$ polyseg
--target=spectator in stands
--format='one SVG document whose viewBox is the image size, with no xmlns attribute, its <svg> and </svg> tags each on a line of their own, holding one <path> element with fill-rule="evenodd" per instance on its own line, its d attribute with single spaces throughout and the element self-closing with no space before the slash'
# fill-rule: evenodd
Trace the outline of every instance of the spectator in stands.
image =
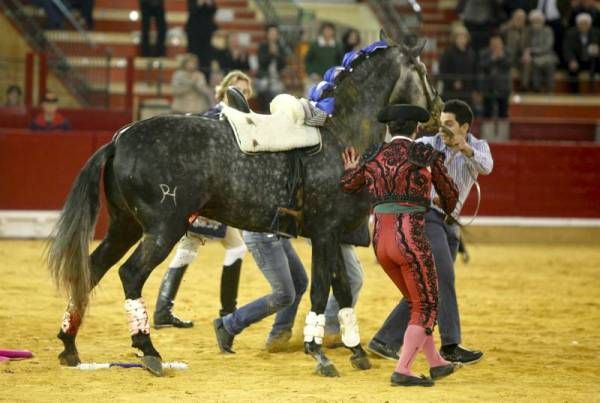
<svg viewBox="0 0 600 403">
<path fill-rule="evenodd" d="M 511 90 L 511 65 L 509 56 L 505 50 L 502 36 L 495 34 L 490 39 L 489 47 L 483 50 L 480 55 L 479 64 L 479 87 L 483 97 L 484 103 L 484 118 L 492 118 L 494 115 L 494 110 L 497 106 L 497 118 L 508 118 L 508 101 Z"/>
<path fill-rule="evenodd" d="M 346 30 L 342 37 L 342 45 L 344 54 L 348 52 L 357 50 L 360 48 L 361 42 L 360 32 L 353 28 L 349 28 L 351 29 Z"/>
<path fill-rule="evenodd" d="M 231 86 L 235 87 L 240 90 L 246 99 L 248 100 L 253 97 L 252 82 L 250 77 L 244 73 L 238 70 L 233 70 L 226 75 L 215 87 L 215 97 L 217 104 L 212 107 L 202 115 L 213 118 L 218 118 L 218 117 L 222 110 L 224 105 L 227 105 L 226 93 L 227 89 Z"/>
<path fill-rule="evenodd" d="M 563 21 L 570 11 L 570 4 L 568 0 L 538 0 L 537 9 L 544 13 L 546 24 L 552 29 L 554 38 L 554 52 L 558 56 L 561 67 L 564 64 L 562 47 L 564 35 L 564 23 Z"/>
<path fill-rule="evenodd" d="M 79 11 L 81 16 L 85 22 L 86 29 L 90 30 L 94 30 L 94 25 L 93 12 L 95 0 L 70 0 L 70 4 Z"/>
<path fill-rule="evenodd" d="M 258 66 L 257 77 L 255 83 L 260 110 L 263 112 L 269 111 L 269 102 L 277 95 L 284 91 L 284 86 L 280 74 L 286 65 L 289 52 L 281 38 L 278 26 L 269 24 L 266 28 L 266 41 L 260 44 L 258 50 Z"/>
<path fill-rule="evenodd" d="M 503 0 L 502 3 L 504 9 L 505 15 L 509 16 L 513 15 L 515 11 L 521 9 L 527 14 L 532 10 L 536 8 L 538 0 Z"/>
<path fill-rule="evenodd" d="M 173 100 L 171 108 L 173 113 L 203 113 L 214 103 L 211 92 L 204 75 L 198 68 L 198 58 L 193 54 L 186 54 L 182 57 L 180 68 L 173 73 L 172 82 L 172 88 Z"/>
<path fill-rule="evenodd" d="M 212 59 L 211 49 L 212 37 L 217 28 L 214 18 L 217 10 L 216 4 L 214 0 L 187 0 L 188 10 L 188 19 L 185 28 L 187 36 L 188 52 L 196 55 L 199 58 L 200 68 L 205 75 L 210 74 L 210 67 Z"/>
<path fill-rule="evenodd" d="M 498 26 L 503 19 L 499 1 L 497 0 L 460 0 L 457 7 L 457 12 L 462 15 L 462 19 L 471 36 L 471 45 L 478 56 L 480 50 L 487 46 L 491 34 Z"/>
<path fill-rule="evenodd" d="M 594 0 L 577 0 L 575 5 L 573 7 L 570 15 L 569 24 L 570 27 L 576 27 L 576 19 L 579 14 L 586 13 L 590 15 L 592 19 L 592 26 L 597 29 L 600 29 L 600 9 L 596 5 Z"/>
<path fill-rule="evenodd" d="M 167 28 L 165 16 L 165 9 L 164 0 L 140 0 L 141 18 L 141 55 L 144 57 L 164 57 L 166 53 L 165 48 L 165 41 Z M 150 46 L 149 35 L 151 20 L 154 18 L 157 32 L 156 42 L 153 48 Z"/>
<path fill-rule="evenodd" d="M 554 77 L 555 69 L 558 59 L 553 50 L 554 38 L 553 32 L 551 28 L 545 25 L 545 19 L 544 15 L 540 10 L 534 9 L 529 14 L 529 18 L 530 26 L 528 30 L 526 41 L 526 46 L 523 56 L 523 60 L 524 74 L 530 74 L 531 80 L 531 89 L 537 92 L 552 92 L 554 87 Z"/>
<path fill-rule="evenodd" d="M 213 35 L 211 44 L 212 46 L 211 52 L 212 56 L 212 61 L 217 63 L 220 70 L 225 74 L 234 69 L 234 63 L 232 55 L 229 48 L 229 37 L 225 32 L 220 31 Z"/>
<path fill-rule="evenodd" d="M 22 92 L 21 88 L 17 85 L 11 85 L 6 89 L 6 94 L 5 107 L 14 108 L 18 108 L 22 106 Z"/>
<path fill-rule="evenodd" d="M 527 29 L 526 25 L 527 17 L 525 11 L 521 9 L 517 9 L 513 13 L 510 20 L 504 25 L 502 27 L 500 32 L 502 33 L 505 45 L 505 50 L 509 57 L 511 62 L 511 67 L 517 71 L 520 79 L 522 90 L 528 90 L 529 86 L 529 72 L 524 65 L 524 51 L 526 47 L 526 41 Z"/>
<path fill-rule="evenodd" d="M 46 15 L 46 21 L 44 27 L 46 29 L 52 30 L 55 29 L 61 29 L 63 24 L 64 16 L 60 10 L 52 0 L 32 0 L 32 4 L 37 6 L 43 8 Z"/>
<path fill-rule="evenodd" d="M 233 34 L 229 36 L 228 46 L 231 57 L 231 70 L 240 70 L 246 72 L 250 70 L 249 55 L 247 46 L 243 45 L 240 40 L 240 34 Z"/>
<path fill-rule="evenodd" d="M 309 80 L 309 86 L 317 82 L 321 81 L 322 77 L 326 70 L 332 66 L 340 64 L 343 57 L 343 51 L 336 39 L 336 30 L 334 25 L 328 21 L 321 24 L 318 37 L 315 41 L 311 42 L 307 53 L 305 57 L 305 67 Z"/>
<path fill-rule="evenodd" d="M 582 13 L 576 17 L 576 27 L 571 28 L 567 31 L 563 47 L 565 60 L 568 67 L 569 82 L 571 93 L 580 93 L 579 82 L 579 73 L 585 70 L 589 71 L 593 88 L 595 75 L 600 69 L 600 32 L 592 27 L 592 18 L 590 14 Z"/>
<path fill-rule="evenodd" d="M 63 115 L 58 112 L 58 98 L 56 94 L 52 92 L 46 92 L 46 93 L 41 103 L 42 110 L 33 120 L 30 125 L 31 130 L 47 131 L 58 130 L 69 130 L 71 127 L 69 122 Z"/>
<path fill-rule="evenodd" d="M 443 83 L 443 99 L 459 99 L 470 105 L 473 103 L 472 95 L 476 87 L 476 56 L 474 51 L 469 45 L 469 34 L 466 28 L 461 24 L 454 26 L 451 33 L 452 37 L 452 44 L 443 52 L 440 62 L 440 77 Z"/>
</svg>

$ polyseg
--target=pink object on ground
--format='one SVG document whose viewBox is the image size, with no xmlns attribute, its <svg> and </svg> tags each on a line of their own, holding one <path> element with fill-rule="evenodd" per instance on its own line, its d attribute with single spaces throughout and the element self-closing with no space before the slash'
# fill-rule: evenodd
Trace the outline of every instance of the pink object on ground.
<svg viewBox="0 0 600 403">
<path fill-rule="evenodd" d="M 10 358 L 2 356 L 0 356 L 0 363 L 7 362 L 11 359 Z"/>
<path fill-rule="evenodd" d="M 1 357 L 5 357 L 9 359 L 14 358 L 29 358 L 33 357 L 33 353 L 31 351 L 27 350 L 18 350 L 4 349 L 0 349 L 0 355 Z"/>
</svg>

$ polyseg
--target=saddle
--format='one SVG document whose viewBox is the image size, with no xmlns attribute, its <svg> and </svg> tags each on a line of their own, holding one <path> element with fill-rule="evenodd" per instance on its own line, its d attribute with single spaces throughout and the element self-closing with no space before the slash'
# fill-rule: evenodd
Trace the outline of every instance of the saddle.
<svg viewBox="0 0 600 403">
<path fill-rule="evenodd" d="M 304 124 L 317 122 L 321 124 L 325 121 L 324 117 L 317 115 L 320 120 L 315 118 L 310 109 L 306 107 L 293 96 L 284 94 L 277 96 L 270 105 L 271 115 L 259 114 L 252 112 L 244 96 L 234 87 L 229 87 L 226 92 L 227 101 L 229 106 L 225 106 L 221 112 L 232 128 L 236 141 L 242 152 L 252 154 L 263 152 L 286 152 L 289 165 L 287 183 L 287 190 L 289 197 L 287 205 L 277 207 L 275 214 L 271 223 L 271 232 L 284 237 L 296 237 L 303 222 L 302 212 L 303 202 L 303 185 L 304 171 L 301 158 L 304 151 L 313 147 L 319 151 L 321 146 L 321 138 L 319 129 L 313 126 L 308 126 Z"/>
</svg>

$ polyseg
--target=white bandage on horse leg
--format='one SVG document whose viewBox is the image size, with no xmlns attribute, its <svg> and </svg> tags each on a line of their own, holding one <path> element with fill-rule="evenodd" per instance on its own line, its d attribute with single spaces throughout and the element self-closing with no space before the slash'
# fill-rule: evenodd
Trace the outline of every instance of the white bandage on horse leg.
<svg viewBox="0 0 600 403">
<path fill-rule="evenodd" d="M 311 311 L 307 315 L 305 322 L 304 333 L 304 342 L 311 342 L 313 341 L 317 344 L 322 344 L 324 333 L 325 319 L 325 315 L 321 314 L 317 315 L 316 313 Z"/>
<path fill-rule="evenodd" d="M 346 347 L 356 347 L 360 342 L 359 327 L 358 329 L 357 319 L 353 308 L 341 308 L 338 313 L 338 319 L 340 324 L 340 328 L 341 336 L 342 341 Z"/>
<path fill-rule="evenodd" d="M 143 298 L 139 298 L 134 300 L 128 298 L 125 302 L 125 309 L 127 313 L 130 332 L 131 336 L 138 334 L 138 333 L 149 334 L 150 330 L 147 310 Z"/>
<path fill-rule="evenodd" d="M 224 261 L 223 266 L 229 266 L 236 262 L 235 261 L 239 259 L 243 259 L 248 249 L 245 244 L 236 247 L 227 249 L 225 250 Z"/>
<path fill-rule="evenodd" d="M 69 302 L 64 314 L 62 323 L 61 328 L 64 333 L 71 335 L 76 335 L 78 331 L 79 327 L 81 323 L 81 317 L 77 311 L 76 311 L 72 302 Z"/>
</svg>

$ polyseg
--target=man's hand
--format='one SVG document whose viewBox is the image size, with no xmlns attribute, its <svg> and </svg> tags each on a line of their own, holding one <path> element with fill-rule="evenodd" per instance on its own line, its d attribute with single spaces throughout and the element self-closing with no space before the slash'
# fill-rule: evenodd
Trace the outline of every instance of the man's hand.
<svg viewBox="0 0 600 403">
<path fill-rule="evenodd" d="M 469 157 L 473 157 L 473 150 L 467 142 L 465 137 L 461 135 L 454 135 L 454 132 L 451 137 L 444 131 L 445 142 L 447 146 L 456 151 L 458 151 Z M 450 131 L 449 129 L 446 130 Z"/>
<path fill-rule="evenodd" d="M 344 150 L 342 154 L 342 158 L 344 165 L 345 170 L 355 169 L 358 165 L 359 161 L 359 157 L 357 155 L 356 151 L 353 147 L 349 147 Z"/>
</svg>

